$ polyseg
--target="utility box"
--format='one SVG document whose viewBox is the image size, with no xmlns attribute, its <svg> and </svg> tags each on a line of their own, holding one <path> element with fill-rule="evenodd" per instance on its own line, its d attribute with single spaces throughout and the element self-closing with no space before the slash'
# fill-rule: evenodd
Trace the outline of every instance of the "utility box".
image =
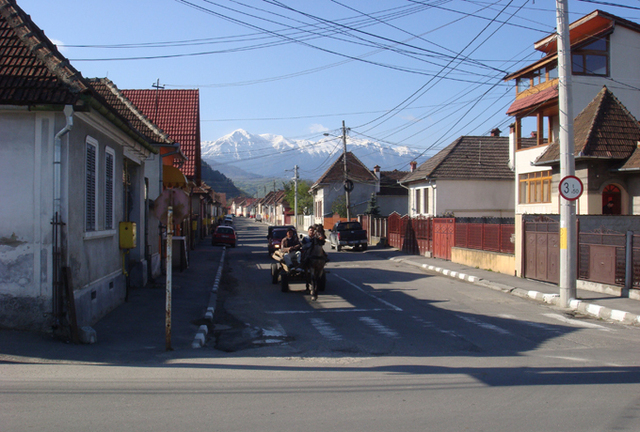
<svg viewBox="0 0 640 432">
<path fill-rule="evenodd" d="M 136 223 L 134 222 L 120 222 L 119 229 L 120 249 L 131 249 L 136 248 L 137 244 Z"/>
</svg>

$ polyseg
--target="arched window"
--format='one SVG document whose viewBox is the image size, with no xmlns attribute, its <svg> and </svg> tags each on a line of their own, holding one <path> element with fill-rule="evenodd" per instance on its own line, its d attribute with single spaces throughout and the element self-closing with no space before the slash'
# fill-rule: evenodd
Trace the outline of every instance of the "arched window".
<svg viewBox="0 0 640 432">
<path fill-rule="evenodd" d="M 603 208 L 602 213 L 604 214 L 621 215 L 621 192 L 620 188 L 615 185 L 611 184 L 603 188 L 602 197 L 602 204 Z"/>
</svg>

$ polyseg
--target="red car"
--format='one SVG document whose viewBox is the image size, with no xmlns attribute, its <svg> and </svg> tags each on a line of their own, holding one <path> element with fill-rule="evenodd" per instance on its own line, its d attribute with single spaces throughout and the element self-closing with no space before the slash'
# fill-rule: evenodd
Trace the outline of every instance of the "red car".
<svg viewBox="0 0 640 432">
<path fill-rule="evenodd" d="M 212 235 L 212 245 L 224 244 L 232 247 L 236 247 L 237 239 L 236 233 L 233 227 L 220 225 L 216 228 L 214 233 Z"/>
</svg>

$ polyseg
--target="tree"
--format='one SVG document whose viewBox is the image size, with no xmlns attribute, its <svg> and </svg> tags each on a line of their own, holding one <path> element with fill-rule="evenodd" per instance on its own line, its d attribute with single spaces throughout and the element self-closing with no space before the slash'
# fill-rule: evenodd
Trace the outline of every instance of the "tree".
<svg viewBox="0 0 640 432">
<path fill-rule="evenodd" d="M 380 215 L 380 210 L 378 205 L 377 204 L 377 199 L 375 193 L 372 193 L 371 196 L 370 200 L 368 202 L 368 206 L 364 213 L 365 214 L 372 215 L 376 215 L 374 216 Z"/>
<path fill-rule="evenodd" d="M 313 196 L 308 193 L 311 185 L 308 181 L 302 180 L 298 180 L 298 198 L 297 202 L 298 206 L 297 214 L 304 214 L 304 208 L 313 209 Z M 285 199 L 289 204 L 292 209 L 295 204 L 295 183 L 293 180 L 283 184 L 285 192 Z"/>
<path fill-rule="evenodd" d="M 346 218 L 347 216 L 346 205 L 346 201 L 345 196 L 341 196 L 338 198 L 332 203 L 331 210 L 333 214 L 337 214 L 342 218 Z"/>
</svg>

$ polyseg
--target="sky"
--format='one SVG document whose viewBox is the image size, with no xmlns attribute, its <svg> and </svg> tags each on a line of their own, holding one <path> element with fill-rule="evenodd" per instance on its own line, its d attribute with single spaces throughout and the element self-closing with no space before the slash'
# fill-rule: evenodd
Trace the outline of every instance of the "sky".
<svg viewBox="0 0 640 432">
<path fill-rule="evenodd" d="M 556 2 L 547 0 L 476 1 L 466 0 L 72 0 L 16 0 L 21 7 L 86 78 L 107 77 L 120 89 L 150 89 L 158 83 L 168 89 L 200 88 L 201 140 L 212 141 L 241 128 L 253 134 L 270 133 L 292 139 L 320 140 L 324 133 L 340 136 L 343 120 L 352 137 L 369 138 L 390 146 L 404 145 L 431 156 L 461 135 L 486 135 L 497 126 L 506 135 L 513 119 L 504 114 L 515 97 L 514 83 L 502 81 L 505 76 L 542 57 L 533 48 L 534 43 L 556 30 Z M 568 0 L 570 22 L 597 9 L 640 23 L 640 0 Z"/>
</svg>

